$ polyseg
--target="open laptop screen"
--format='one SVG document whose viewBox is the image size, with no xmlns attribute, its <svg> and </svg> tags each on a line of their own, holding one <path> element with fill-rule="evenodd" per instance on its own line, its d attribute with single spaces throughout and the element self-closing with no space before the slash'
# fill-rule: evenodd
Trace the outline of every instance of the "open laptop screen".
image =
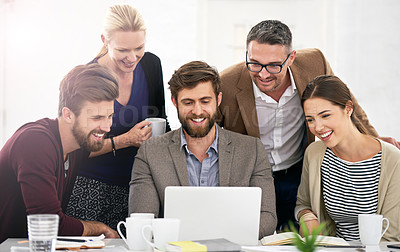
<svg viewBox="0 0 400 252">
<path fill-rule="evenodd" d="M 257 245 L 258 241 L 260 217 L 261 195 L 261 189 L 257 187 L 202 187 L 180 186 L 172 186 L 165 189 L 165 197 L 164 218 L 178 218 L 181 220 L 180 231 L 180 240 L 195 240 L 225 238 L 241 245 Z"/>
</svg>

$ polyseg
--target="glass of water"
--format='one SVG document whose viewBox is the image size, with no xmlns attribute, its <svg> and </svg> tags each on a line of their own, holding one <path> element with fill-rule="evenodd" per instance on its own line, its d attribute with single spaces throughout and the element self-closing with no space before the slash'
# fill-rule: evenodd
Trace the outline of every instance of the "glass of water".
<svg viewBox="0 0 400 252">
<path fill-rule="evenodd" d="M 54 252 L 55 250 L 56 240 L 58 232 L 59 216 L 56 214 L 33 214 L 33 215 L 27 215 L 28 227 L 29 246 L 31 252 Z"/>
</svg>

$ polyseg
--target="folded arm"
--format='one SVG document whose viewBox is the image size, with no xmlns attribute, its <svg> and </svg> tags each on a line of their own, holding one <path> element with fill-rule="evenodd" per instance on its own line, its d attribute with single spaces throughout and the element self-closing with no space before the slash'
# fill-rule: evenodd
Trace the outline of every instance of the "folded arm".
<svg viewBox="0 0 400 252">
<path fill-rule="evenodd" d="M 62 197 L 64 188 L 60 181 L 65 177 L 63 165 L 62 155 L 51 137 L 42 132 L 36 131 L 29 131 L 29 133 L 24 134 L 15 142 L 13 154 L 11 158 L 20 188 L 27 215 L 32 214 L 58 214 L 60 218 L 59 221 L 59 235 L 81 235 L 83 231 L 83 226 L 79 220 L 64 214 L 62 210 Z"/>
</svg>

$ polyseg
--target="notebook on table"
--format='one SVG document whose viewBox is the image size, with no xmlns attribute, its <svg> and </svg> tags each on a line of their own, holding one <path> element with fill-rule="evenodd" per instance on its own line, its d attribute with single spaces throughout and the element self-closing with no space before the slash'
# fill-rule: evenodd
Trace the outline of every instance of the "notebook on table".
<svg viewBox="0 0 400 252">
<path fill-rule="evenodd" d="M 165 197 L 164 218 L 176 218 L 181 219 L 179 240 L 183 241 L 188 240 L 200 240 L 224 238 L 241 245 L 257 245 L 258 241 L 260 217 L 261 195 L 261 189 L 257 187 L 202 187 L 180 186 L 172 186 L 165 189 Z"/>
</svg>

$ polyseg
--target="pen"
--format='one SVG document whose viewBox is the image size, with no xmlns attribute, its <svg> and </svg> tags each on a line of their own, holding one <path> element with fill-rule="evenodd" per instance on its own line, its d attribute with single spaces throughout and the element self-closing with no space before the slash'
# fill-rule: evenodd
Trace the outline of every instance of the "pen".
<svg viewBox="0 0 400 252">
<path fill-rule="evenodd" d="M 365 248 L 365 246 L 361 245 L 325 245 L 322 247 L 333 248 Z"/>
<path fill-rule="evenodd" d="M 89 240 L 81 239 L 65 238 L 57 238 L 58 241 L 62 241 L 73 242 L 86 242 Z"/>
<path fill-rule="evenodd" d="M 400 249 L 400 245 L 398 244 L 388 244 L 387 247 L 390 248 Z"/>
</svg>

